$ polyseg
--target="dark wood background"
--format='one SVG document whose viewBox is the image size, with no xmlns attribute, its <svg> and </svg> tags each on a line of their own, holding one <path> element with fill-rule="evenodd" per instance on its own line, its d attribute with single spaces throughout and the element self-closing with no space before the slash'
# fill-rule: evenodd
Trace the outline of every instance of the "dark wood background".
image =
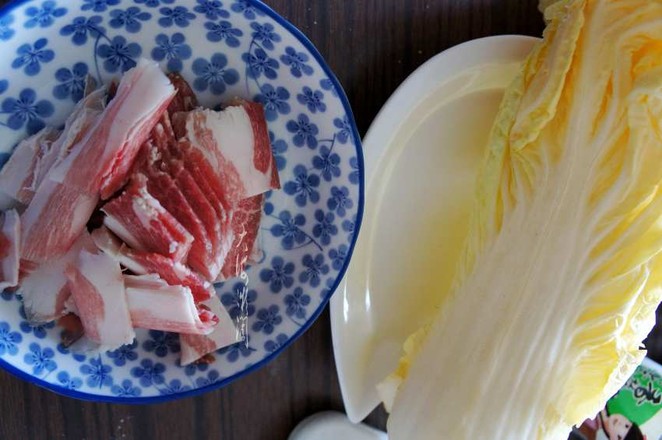
<svg viewBox="0 0 662 440">
<path fill-rule="evenodd" d="M 62 397 L 23 382 L 4 372 L 0 372 L 0 439 L 20 440 L 45 439 L 89 440 L 104 439 L 163 439 L 284 440 L 299 421 L 318 411 L 343 409 L 332 351 L 329 317 L 327 310 L 312 328 L 275 361 L 261 370 L 225 388 L 200 397 L 165 404 L 146 406 L 130 406 L 88 403 Z M 271 6 L 303 31 L 319 49 L 337 75 L 349 96 L 361 134 L 365 132 L 381 106 L 402 81 L 421 64 L 444 49 L 470 39 L 497 34 L 522 34 L 540 36 L 543 28 L 541 17 L 536 8 L 537 0 L 266 0 Z M 649 341 L 650 356 L 662 361 L 662 328 Z M 387 419 L 381 408 L 369 416 L 368 423 L 383 428 Z"/>
</svg>

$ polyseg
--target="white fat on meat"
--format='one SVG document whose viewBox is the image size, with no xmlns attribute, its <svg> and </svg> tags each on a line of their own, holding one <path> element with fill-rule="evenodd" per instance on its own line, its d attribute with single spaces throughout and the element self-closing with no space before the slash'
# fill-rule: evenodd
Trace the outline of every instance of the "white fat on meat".
<svg viewBox="0 0 662 440">
<path fill-rule="evenodd" d="M 37 180 L 40 184 L 50 169 L 64 160 L 69 154 L 74 146 L 87 134 L 90 129 L 97 121 L 105 109 L 106 95 L 106 88 L 102 87 L 93 91 L 88 94 L 76 104 L 72 112 L 68 117 L 65 123 L 64 129 L 61 135 L 53 144 L 51 149 L 48 154 L 44 156 L 42 168 Z"/>
<path fill-rule="evenodd" d="M 179 333 L 187 333 L 205 335 L 211 333 L 214 329 L 216 319 L 207 310 L 199 310 L 196 306 L 190 289 L 183 286 L 171 286 L 155 274 L 138 276 L 125 276 L 126 293 L 133 327 Z"/>
<path fill-rule="evenodd" d="M 280 186 L 275 174 L 273 158 L 264 120 L 254 113 L 249 113 L 248 107 L 238 105 L 228 107 L 219 112 L 207 109 L 197 109 L 185 114 L 177 114 L 177 119 L 185 118 L 185 137 L 189 140 L 192 147 L 200 151 L 225 184 L 228 202 L 233 204 L 243 199 L 263 193 Z"/>
<path fill-rule="evenodd" d="M 41 324 L 53 321 L 70 311 L 68 307 L 71 303 L 69 286 L 64 272 L 67 266 L 76 262 L 80 253 L 84 249 L 91 252 L 96 251 L 96 247 L 86 230 L 77 240 L 69 251 L 64 255 L 56 259 L 44 262 L 38 265 L 28 264 L 21 268 L 21 278 L 18 292 L 22 298 L 27 319 L 31 324 Z"/>
<path fill-rule="evenodd" d="M 45 173 L 48 166 L 44 159 L 48 156 L 52 149 L 54 142 L 60 135 L 59 131 L 49 127 L 45 127 L 37 133 L 23 140 L 17 145 L 9 159 L 0 172 L 0 192 L 7 203 L 3 203 L 4 206 L 0 206 L 0 210 L 23 207 L 29 204 L 40 182 L 39 177 Z"/>
<path fill-rule="evenodd" d="M 94 242 L 97 248 L 117 261 L 123 266 L 132 272 L 139 275 L 147 275 L 148 271 L 143 266 L 127 255 L 126 248 L 123 242 L 106 227 L 102 226 L 103 227 L 94 230 L 91 235 Z"/>
<path fill-rule="evenodd" d="M 83 250 L 79 255 L 76 263 L 68 265 L 65 273 L 87 338 L 106 350 L 113 350 L 123 345 L 132 343 L 135 337 L 135 333 L 132 325 L 127 302 L 123 277 L 119 263 L 109 256 L 102 253 L 93 253 Z"/>
</svg>

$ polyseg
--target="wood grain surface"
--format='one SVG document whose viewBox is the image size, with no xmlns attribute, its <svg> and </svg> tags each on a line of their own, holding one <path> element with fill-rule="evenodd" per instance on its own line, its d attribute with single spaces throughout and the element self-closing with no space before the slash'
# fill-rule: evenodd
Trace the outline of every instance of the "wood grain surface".
<svg viewBox="0 0 662 440">
<path fill-rule="evenodd" d="M 28 384 L 0 370 L 0 439 L 20 440 L 47 439 L 87 440 L 108 439 L 165 439 L 284 440 L 299 421 L 316 412 L 326 410 L 344 410 L 333 358 L 328 310 L 305 334 L 271 364 L 223 389 L 202 396 L 164 404 L 145 406 L 130 406 L 88 403 L 62 397 Z M 303 31 L 319 49 L 341 81 L 352 105 L 361 134 L 365 133 L 374 117 L 389 96 L 406 77 L 429 58 L 449 47 L 467 40 L 497 34 L 522 34 L 540 36 L 543 28 L 541 17 L 536 8 L 537 0 L 267 0 L 268 4 Z M 662 362 L 662 329 L 659 325 L 649 343 L 652 357 Z M 381 408 L 368 417 L 368 423 L 384 429 L 386 416 Z"/>
</svg>

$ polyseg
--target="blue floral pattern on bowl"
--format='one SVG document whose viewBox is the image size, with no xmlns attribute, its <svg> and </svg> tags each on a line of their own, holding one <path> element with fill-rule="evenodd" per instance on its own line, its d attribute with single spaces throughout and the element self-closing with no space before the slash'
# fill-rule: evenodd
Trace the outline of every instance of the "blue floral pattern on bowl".
<svg viewBox="0 0 662 440">
<path fill-rule="evenodd" d="M 204 106 L 214 107 L 237 96 L 263 103 L 283 189 L 266 195 L 260 241 L 265 257 L 247 270 L 248 289 L 242 280 L 232 280 L 216 286 L 219 297 L 233 319 L 245 319 L 246 340 L 215 353 L 212 363 L 181 367 L 178 361 L 181 349 L 177 335 L 155 331 L 138 330 L 136 342 L 111 352 L 91 355 L 73 354 L 60 344 L 60 329 L 54 325 L 30 327 L 15 294 L 0 291 L 0 366 L 21 377 L 62 394 L 90 400 L 135 403 L 164 401 L 199 393 L 222 386 L 268 362 L 301 334 L 320 314 L 343 275 L 350 257 L 363 208 L 363 165 L 360 144 L 350 109 L 341 87 L 312 45 L 294 28 L 258 0 L 37 0 L 20 2 L 0 12 L 0 49 L 9 59 L 0 71 L 0 168 L 7 161 L 16 142 L 46 125 L 60 126 L 84 91 L 84 79 L 88 73 L 105 84 L 134 66 L 138 57 L 151 57 L 166 71 L 178 71 L 190 82 Z"/>
</svg>

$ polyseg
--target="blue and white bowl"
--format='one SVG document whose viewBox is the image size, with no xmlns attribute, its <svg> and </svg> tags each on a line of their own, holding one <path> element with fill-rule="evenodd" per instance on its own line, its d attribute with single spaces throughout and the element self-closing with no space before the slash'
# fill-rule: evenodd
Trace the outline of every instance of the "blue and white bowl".
<svg viewBox="0 0 662 440">
<path fill-rule="evenodd" d="M 7 62 L 0 67 L 0 166 L 5 163 L 17 141 L 47 124 L 59 127 L 82 94 L 84 77 L 89 73 L 106 83 L 134 65 L 138 56 L 158 60 L 165 71 L 179 71 L 187 78 L 205 106 L 213 106 L 237 96 L 263 102 L 284 189 L 270 194 L 264 208 L 262 227 L 263 261 L 248 269 L 249 289 L 246 308 L 248 316 L 248 344 L 240 344 L 218 351 L 212 364 L 180 367 L 178 336 L 155 331 L 139 331 L 136 343 L 113 352 L 90 356 L 74 355 L 60 345 L 60 330 L 55 326 L 29 327 L 16 295 L 5 292 L 0 295 L 0 366 L 17 376 L 64 395 L 90 400 L 129 403 L 157 402 L 193 395 L 218 388 L 269 362 L 309 327 L 322 311 L 346 270 L 361 220 L 363 205 L 363 164 L 360 142 L 348 102 L 340 85 L 312 44 L 295 28 L 262 3 L 251 0 L 40 0 L 18 2 L 0 11 L 0 51 Z M 218 294 L 233 317 L 240 314 L 239 279 L 216 286 Z"/>
</svg>

